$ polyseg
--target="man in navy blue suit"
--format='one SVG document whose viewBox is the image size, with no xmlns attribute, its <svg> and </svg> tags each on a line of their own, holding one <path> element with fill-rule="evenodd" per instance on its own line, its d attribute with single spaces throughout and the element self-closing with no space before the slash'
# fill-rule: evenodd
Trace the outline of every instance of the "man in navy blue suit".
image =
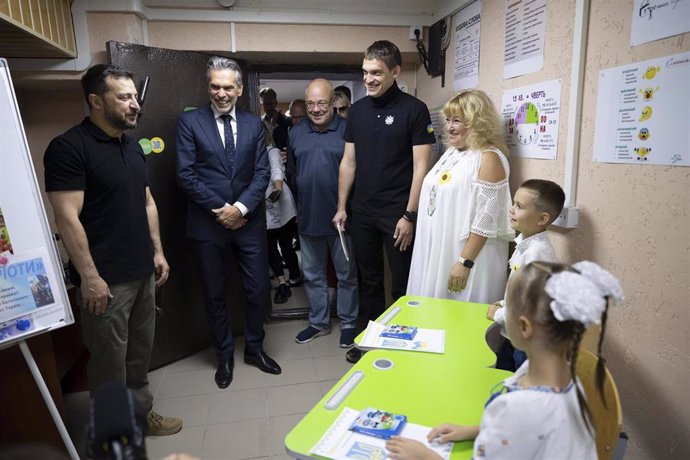
<svg viewBox="0 0 690 460">
<path fill-rule="evenodd" d="M 236 102 L 243 90 L 241 69 L 235 61 L 221 57 L 212 57 L 207 64 L 208 89 L 211 105 L 182 114 L 177 124 L 177 183 L 188 197 L 187 237 L 193 241 L 199 260 L 205 299 L 206 316 L 214 337 L 214 345 L 219 361 L 215 379 L 218 388 L 226 388 L 232 381 L 234 361 L 232 336 L 229 328 L 225 300 L 225 291 L 228 275 L 228 256 L 232 253 L 238 261 L 245 292 L 245 347 L 244 361 L 267 373 L 281 374 L 281 367 L 263 351 L 264 317 L 270 302 L 264 197 L 270 175 L 269 165 L 261 120 L 256 116 L 236 110 Z"/>
</svg>

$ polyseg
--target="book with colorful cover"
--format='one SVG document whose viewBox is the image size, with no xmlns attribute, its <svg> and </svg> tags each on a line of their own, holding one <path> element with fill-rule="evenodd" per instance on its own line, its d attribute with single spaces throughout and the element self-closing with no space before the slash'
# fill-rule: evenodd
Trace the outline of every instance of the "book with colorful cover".
<svg viewBox="0 0 690 460">
<path fill-rule="evenodd" d="M 384 439 L 388 439 L 393 436 L 399 435 L 405 425 L 407 418 L 406 416 L 383 411 L 373 408 L 367 408 L 361 412 L 350 428 L 350 430 L 359 433 Z"/>
<path fill-rule="evenodd" d="M 389 326 L 381 333 L 381 337 L 394 338 L 406 340 L 412 340 L 415 336 L 417 332 L 417 327 L 402 325 L 394 324 Z"/>
</svg>

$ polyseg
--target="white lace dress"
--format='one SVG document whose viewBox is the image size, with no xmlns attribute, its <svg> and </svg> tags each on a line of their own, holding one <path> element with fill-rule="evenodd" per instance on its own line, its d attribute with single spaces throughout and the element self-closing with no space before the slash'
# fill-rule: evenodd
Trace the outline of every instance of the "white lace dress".
<svg viewBox="0 0 690 460">
<path fill-rule="evenodd" d="M 449 148 L 424 178 L 421 192 L 414 247 L 407 290 L 407 294 L 474 302 L 489 303 L 503 297 L 507 278 L 508 244 L 515 236 L 509 225 L 508 211 L 511 201 L 508 179 L 509 175 L 509 164 L 502 152 L 495 148 L 472 151 L 460 151 L 454 148 Z M 447 286 L 450 269 L 461 254 L 470 232 L 489 238 L 476 259 L 465 289 L 460 292 L 448 292 Z M 482 152 L 487 150 L 497 153 L 505 170 L 506 179 L 496 184 L 482 181 L 478 177 Z"/>
</svg>

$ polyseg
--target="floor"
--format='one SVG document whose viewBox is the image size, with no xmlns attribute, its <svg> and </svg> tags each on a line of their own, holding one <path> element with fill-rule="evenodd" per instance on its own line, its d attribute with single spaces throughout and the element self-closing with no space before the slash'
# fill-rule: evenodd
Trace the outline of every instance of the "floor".
<svg viewBox="0 0 690 460">
<path fill-rule="evenodd" d="M 349 369 L 352 365 L 345 360 L 345 350 L 338 348 L 339 328 L 334 326 L 330 335 L 318 338 L 308 344 L 297 344 L 294 340 L 297 333 L 309 324 L 305 319 L 266 324 L 265 351 L 282 366 L 283 373 L 277 376 L 268 375 L 242 362 L 243 342 L 241 337 L 236 343 L 234 379 L 230 387 L 224 390 L 218 389 L 213 380 L 216 363 L 213 351 L 209 349 L 150 373 L 150 385 L 155 398 L 154 409 L 161 414 L 183 418 L 184 427 L 180 433 L 166 437 L 147 438 L 147 450 L 150 459 L 160 459 L 170 454 L 183 452 L 205 459 L 288 459 L 284 445 L 284 437 Z M 88 414 L 88 392 L 65 395 L 67 426 L 79 452 L 83 452 Z"/>
</svg>

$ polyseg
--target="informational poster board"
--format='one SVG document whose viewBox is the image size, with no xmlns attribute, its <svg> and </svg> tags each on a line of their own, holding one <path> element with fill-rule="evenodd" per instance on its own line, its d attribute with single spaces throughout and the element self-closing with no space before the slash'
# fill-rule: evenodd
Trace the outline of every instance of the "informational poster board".
<svg viewBox="0 0 690 460">
<path fill-rule="evenodd" d="M 463 9 L 455 15 L 455 49 L 454 72 L 454 90 L 457 91 L 468 88 L 475 88 L 478 84 L 480 41 L 481 10 L 482 4 L 481 0 L 477 0 Z"/>
<path fill-rule="evenodd" d="M 631 27 L 630 44 L 634 46 L 684 33 L 690 32 L 690 1 L 684 0 L 634 0 Z"/>
<path fill-rule="evenodd" d="M 49 227 L 16 100 L 6 59 L 0 59 L 0 138 L 2 142 L 2 166 L 0 170 L 0 349 L 27 338 L 74 322 L 63 277 L 62 265 Z"/>
<path fill-rule="evenodd" d="M 560 122 L 561 80 L 552 80 L 505 91 L 502 98 L 502 116 L 504 120 L 506 133 L 506 143 L 513 155 L 526 158 L 545 159 L 555 159 L 557 155 L 558 139 L 558 133 Z"/>
<path fill-rule="evenodd" d="M 546 0 L 533 0 L 524 2 L 512 0 L 505 0 L 505 35 L 504 58 L 504 80 L 542 70 L 544 62 L 544 49 L 546 25 Z"/>
<path fill-rule="evenodd" d="M 599 79 L 595 131 L 594 160 L 598 162 L 682 166 L 690 166 L 690 92 L 688 88 L 690 81 L 690 52 L 678 54 L 630 64 L 601 71 Z"/>
</svg>

